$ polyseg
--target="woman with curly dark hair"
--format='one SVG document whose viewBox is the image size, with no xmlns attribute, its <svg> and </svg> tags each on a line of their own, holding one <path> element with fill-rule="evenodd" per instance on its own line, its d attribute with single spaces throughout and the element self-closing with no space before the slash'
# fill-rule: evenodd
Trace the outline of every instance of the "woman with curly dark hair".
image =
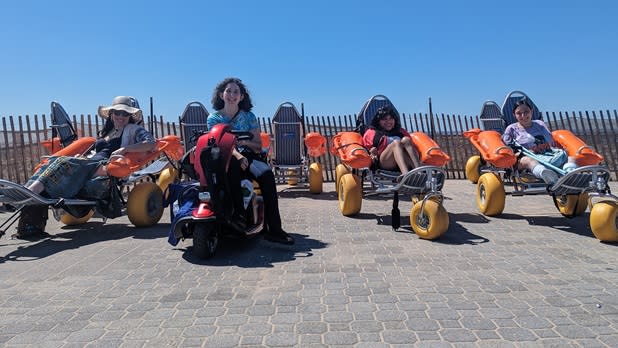
<svg viewBox="0 0 618 348">
<path fill-rule="evenodd" d="M 260 187 L 265 206 L 265 213 L 266 229 L 264 237 L 268 241 L 285 244 L 294 244 L 294 239 L 282 229 L 279 209 L 277 192 L 274 175 L 270 166 L 261 159 L 260 154 L 262 146 L 260 134 L 260 128 L 256 117 L 251 111 L 253 106 L 247 88 L 239 78 L 226 78 L 216 86 L 211 100 L 214 112 L 208 116 L 207 123 L 208 129 L 219 123 L 227 124 L 234 130 L 249 132 L 253 135 L 252 139 L 239 141 L 237 147 L 233 152 L 230 165 L 231 182 L 238 182 L 238 188 L 234 183 L 232 191 L 236 211 L 241 211 L 242 199 L 238 169 L 246 171 L 249 178 L 257 181 Z"/>
</svg>

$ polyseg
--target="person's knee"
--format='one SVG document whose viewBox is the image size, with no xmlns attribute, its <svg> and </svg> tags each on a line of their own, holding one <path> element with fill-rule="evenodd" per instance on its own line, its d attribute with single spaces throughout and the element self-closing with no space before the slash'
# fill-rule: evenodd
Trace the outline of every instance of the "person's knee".
<svg viewBox="0 0 618 348">
<path fill-rule="evenodd" d="M 520 168 L 524 168 L 532 170 L 535 166 L 539 164 L 537 161 L 529 157 L 525 156 L 519 160 L 519 166 Z"/>
</svg>

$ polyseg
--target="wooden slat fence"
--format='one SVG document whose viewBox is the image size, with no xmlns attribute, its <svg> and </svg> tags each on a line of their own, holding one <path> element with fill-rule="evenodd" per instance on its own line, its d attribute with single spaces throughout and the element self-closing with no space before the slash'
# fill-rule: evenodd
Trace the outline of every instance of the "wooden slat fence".
<svg viewBox="0 0 618 348">
<path fill-rule="evenodd" d="M 47 155 L 40 142 L 51 137 L 48 118 L 44 114 L 39 116 L 13 116 L 3 117 L 0 132 L 0 178 L 23 183 L 30 177 L 32 170 L 39 162 L 41 155 Z M 465 179 L 465 163 L 470 156 L 477 154 L 476 150 L 461 133 L 472 128 L 481 128 L 478 116 L 452 115 L 438 113 L 433 115 L 433 129 L 430 116 L 425 113 L 416 113 L 408 114 L 402 113 L 402 126 L 410 132 L 421 131 L 431 136 L 452 159 L 445 167 L 448 179 Z M 569 129 L 606 158 L 604 162 L 612 172 L 612 180 L 618 180 L 618 115 L 616 111 L 599 111 L 567 112 L 543 112 L 543 118 L 551 129 Z M 341 116 L 306 116 L 304 120 L 304 132 L 318 132 L 330 139 L 339 131 L 353 131 L 357 123 L 355 114 Z M 83 115 L 72 115 L 72 123 L 80 136 L 95 136 L 103 125 L 103 121 L 99 116 Z M 173 134 L 182 136 L 178 123 L 164 121 L 162 116 L 154 117 L 154 121 L 144 125 L 157 137 Z M 321 163 L 324 169 L 324 181 L 334 181 L 334 171 L 338 162 L 336 157 L 327 152 L 323 157 L 311 159 Z M 262 130 L 272 135 L 273 127 L 270 118 L 258 118 Z"/>
</svg>

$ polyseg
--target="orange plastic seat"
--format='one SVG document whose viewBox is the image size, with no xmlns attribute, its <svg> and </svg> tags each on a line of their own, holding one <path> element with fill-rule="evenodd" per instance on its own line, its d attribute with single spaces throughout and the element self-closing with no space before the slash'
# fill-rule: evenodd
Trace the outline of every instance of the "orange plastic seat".
<svg viewBox="0 0 618 348">
<path fill-rule="evenodd" d="M 426 134 L 422 132 L 415 132 L 411 134 L 411 139 L 418 151 L 420 155 L 420 161 L 427 165 L 440 166 L 444 165 L 451 159 L 439 146 L 433 139 Z"/>
<path fill-rule="evenodd" d="M 464 132 L 464 136 L 469 139 L 472 143 L 479 151 L 483 159 L 488 162 L 499 168 L 510 168 L 516 163 L 517 158 L 512 149 L 503 142 L 500 133 L 492 130 L 484 131 L 476 128 L 471 130 Z"/>
<path fill-rule="evenodd" d="M 305 144 L 307 147 L 308 156 L 317 157 L 324 155 L 326 152 L 326 138 L 320 134 L 316 132 L 311 132 L 306 134 L 305 139 Z"/>
<path fill-rule="evenodd" d="M 562 148 L 566 150 L 569 156 L 574 157 L 578 166 L 595 165 L 599 164 L 605 158 L 599 154 L 569 130 L 557 130 L 551 133 L 555 142 L 559 144 Z"/>
<path fill-rule="evenodd" d="M 342 162 L 351 167 L 357 169 L 371 167 L 372 161 L 369 152 L 363 145 L 363 140 L 361 134 L 354 132 L 340 132 L 333 137 L 330 152 L 340 158 Z"/>
<path fill-rule="evenodd" d="M 175 135 L 169 135 L 157 140 L 155 150 L 148 152 L 130 152 L 119 158 L 112 158 L 107 167 L 107 171 L 110 176 L 119 177 L 125 177 L 140 169 L 150 162 L 156 160 L 163 151 L 172 160 L 177 161 L 181 158 L 184 152 L 182 144 L 179 137 Z"/>
</svg>

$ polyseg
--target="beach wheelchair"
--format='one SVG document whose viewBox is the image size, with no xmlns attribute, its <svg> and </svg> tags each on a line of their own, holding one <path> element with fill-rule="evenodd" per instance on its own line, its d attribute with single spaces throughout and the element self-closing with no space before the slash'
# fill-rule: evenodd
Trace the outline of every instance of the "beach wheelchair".
<svg viewBox="0 0 618 348">
<path fill-rule="evenodd" d="M 263 154 L 268 154 L 268 161 L 272 168 L 277 182 L 286 182 L 290 185 L 295 185 L 301 182 L 308 182 L 310 193 L 321 193 L 323 184 L 323 168 L 319 162 L 311 161 L 311 158 L 316 159 L 326 153 L 326 138 L 317 132 L 305 132 L 304 118 L 290 101 L 280 104 L 272 119 L 274 144 L 271 150 L 271 144 L 269 134 L 262 133 Z"/>
<path fill-rule="evenodd" d="M 436 239 L 448 230 L 449 218 L 443 204 L 443 195 L 441 191 L 446 177 L 445 172 L 441 167 L 449 161 L 450 157 L 442 151 L 436 142 L 427 135 L 421 132 L 411 133 L 411 139 L 419 154 L 423 165 L 413 169 L 404 176 L 398 171 L 389 171 L 373 167 L 369 152 L 363 145 L 362 135 L 380 107 L 390 107 L 399 117 L 399 113 L 389 99 L 381 94 L 370 98 L 363 106 L 357 117 L 357 126 L 354 132 L 340 132 L 333 137 L 329 151 L 342 161 L 336 167 L 336 190 L 341 213 L 345 216 L 352 216 L 359 213 L 361 209 L 363 196 L 384 195 L 393 195 L 393 202 L 391 214 L 393 231 L 400 227 L 399 195 L 411 195 L 413 204 L 410 213 L 410 224 L 414 232 L 422 239 Z"/>
<path fill-rule="evenodd" d="M 90 180 L 85 188 L 81 190 L 77 198 L 50 198 L 33 192 L 20 184 L 0 179 L 0 202 L 14 206 L 16 210 L 0 227 L 0 236 L 4 235 L 6 231 L 19 217 L 22 209 L 29 205 L 42 205 L 51 207 L 54 217 L 66 225 L 77 225 L 85 223 L 97 212 L 105 221 L 109 218 L 115 218 L 126 214 L 131 223 L 137 227 L 152 226 L 160 220 L 163 212 L 163 193 L 169 184 L 175 180 L 178 172 L 173 164 L 184 155 L 179 137 L 170 135 L 157 139 L 155 150 L 147 153 L 128 153 L 124 156 L 110 160 L 107 166 L 108 176 Z M 97 139 L 91 137 L 82 137 L 56 152 L 52 157 L 63 156 L 73 157 L 85 155 L 92 147 Z M 93 192 L 88 190 L 89 184 L 106 187 L 108 191 L 97 190 L 98 195 L 80 198 L 82 192 Z M 45 155 L 37 168 L 47 163 L 51 157 Z M 154 178 L 156 182 L 143 180 L 148 178 Z M 161 167 L 164 160 L 167 164 Z"/>
<path fill-rule="evenodd" d="M 577 168 L 568 172 L 552 165 L 528 150 L 516 144 L 505 144 L 501 137 L 507 125 L 516 122 L 512 110 L 516 102 L 525 98 L 532 107 L 532 120 L 541 119 L 541 114 L 530 98 L 524 92 L 514 91 L 507 95 L 501 108 L 493 101 L 484 102 L 481 112 L 480 120 L 485 130 L 472 129 L 463 133 L 481 154 L 472 156 L 467 161 L 465 169 L 467 179 L 473 183 L 477 184 L 476 201 L 481 213 L 487 216 L 497 216 L 504 211 L 506 195 L 519 196 L 534 194 L 549 194 L 561 215 L 570 218 L 582 215 L 590 205 L 590 226 L 595 237 L 602 241 L 613 242 L 618 241 L 618 232 L 616 228 L 616 216 L 618 209 L 618 197 L 612 194 L 608 185 L 610 173 L 607 167 L 599 164 L 605 159 L 571 132 L 567 130 L 557 130 L 552 132 L 552 137 L 557 146 L 565 150 L 568 155 L 576 158 Z M 517 165 L 518 158 L 516 152 L 532 157 L 541 164 L 557 173 L 559 178 L 553 185 L 547 184 L 533 175 L 527 170 L 518 170 Z M 506 193 L 505 186 L 510 186 L 513 190 Z"/>
</svg>

